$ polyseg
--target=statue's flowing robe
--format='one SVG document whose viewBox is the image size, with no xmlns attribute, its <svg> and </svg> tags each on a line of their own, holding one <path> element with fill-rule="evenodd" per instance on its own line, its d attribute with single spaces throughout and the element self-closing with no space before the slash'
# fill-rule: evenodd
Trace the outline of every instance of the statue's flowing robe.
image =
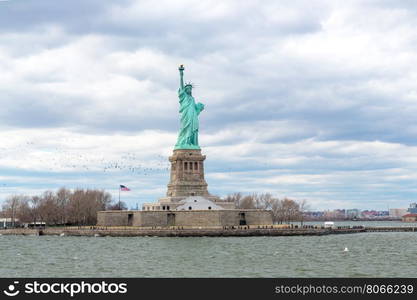
<svg viewBox="0 0 417 300">
<path fill-rule="evenodd" d="M 198 142 L 198 131 L 199 127 L 198 116 L 202 109 L 202 104 L 196 105 L 194 98 L 186 93 L 184 88 L 180 88 L 178 92 L 180 107 L 179 111 L 181 115 L 180 120 L 180 129 L 176 145 L 176 149 L 183 148 L 192 148 L 199 149 Z"/>
</svg>

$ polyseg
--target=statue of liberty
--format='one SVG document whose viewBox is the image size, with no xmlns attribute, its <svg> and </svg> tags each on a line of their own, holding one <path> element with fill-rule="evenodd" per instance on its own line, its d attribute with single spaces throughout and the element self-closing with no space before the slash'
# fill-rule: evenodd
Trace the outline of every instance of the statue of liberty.
<svg viewBox="0 0 417 300">
<path fill-rule="evenodd" d="M 196 104 L 193 96 L 192 95 L 192 84 L 188 83 L 184 85 L 183 76 L 184 68 L 182 64 L 179 68 L 180 74 L 180 87 L 178 92 L 180 107 L 179 111 L 180 115 L 180 129 L 178 137 L 177 142 L 174 149 L 200 149 L 198 142 L 198 137 L 199 125 L 198 116 L 205 106 L 201 103 Z"/>
</svg>

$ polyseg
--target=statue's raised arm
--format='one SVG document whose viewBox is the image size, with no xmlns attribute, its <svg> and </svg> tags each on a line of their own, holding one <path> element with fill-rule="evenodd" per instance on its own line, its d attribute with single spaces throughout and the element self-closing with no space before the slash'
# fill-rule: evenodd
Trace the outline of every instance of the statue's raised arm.
<svg viewBox="0 0 417 300">
<path fill-rule="evenodd" d="M 181 64 L 179 68 L 180 76 L 180 89 L 183 89 L 184 87 L 183 74 L 184 70 L 184 66 L 182 65 Z"/>
</svg>

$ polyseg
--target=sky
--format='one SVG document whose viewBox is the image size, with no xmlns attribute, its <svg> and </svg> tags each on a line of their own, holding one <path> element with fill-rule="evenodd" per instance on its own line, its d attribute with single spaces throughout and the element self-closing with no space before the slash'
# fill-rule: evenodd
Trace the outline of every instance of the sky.
<svg viewBox="0 0 417 300">
<path fill-rule="evenodd" d="M 200 145 L 207 158 L 205 162 L 206 176 L 210 193 L 223 197 L 231 193 L 270 193 L 279 198 L 306 200 L 311 210 L 343 208 L 376 209 L 405 208 L 417 200 L 417 86 L 417 5 L 415 1 L 266 1 L 207 1 L 75 0 L 67 1 L 45 0 L 0 0 L 0 202 L 15 194 L 35 195 L 62 187 L 104 189 L 117 200 L 119 183 L 128 186 L 132 191 L 121 193 L 121 197 L 131 208 L 164 197 L 169 179 L 168 160 L 176 141 L 179 124 L 177 89 L 179 85 L 178 65 L 185 64 L 185 80 L 194 83 L 193 96 L 206 105 L 200 116 Z"/>
</svg>

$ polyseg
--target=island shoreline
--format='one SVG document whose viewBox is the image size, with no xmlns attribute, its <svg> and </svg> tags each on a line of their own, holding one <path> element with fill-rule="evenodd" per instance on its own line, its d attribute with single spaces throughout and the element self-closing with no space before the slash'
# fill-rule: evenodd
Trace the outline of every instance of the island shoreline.
<svg viewBox="0 0 417 300">
<path fill-rule="evenodd" d="M 264 228 L 249 228 L 246 226 L 240 226 L 236 228 L 150 228 L 143 229 L 139 228 L 119 227 L 90 227 L 68 228 L 56 228 L 30 229 L 24 228 L 6 229 L 0 230 L 1 235 L 45 236 L 84 236 L 103 237 L 107 236 L 114 237 L 138 237 L 142 236 L 165 237 L 239 237 L 266 236 L 319 236 L 335 234 L 348 234 L 370 232 L 417 232 L 417 227 L 377 227 L 355 228 L 266 228 L 269 226 L 264 226 Z"/>
</svg>

